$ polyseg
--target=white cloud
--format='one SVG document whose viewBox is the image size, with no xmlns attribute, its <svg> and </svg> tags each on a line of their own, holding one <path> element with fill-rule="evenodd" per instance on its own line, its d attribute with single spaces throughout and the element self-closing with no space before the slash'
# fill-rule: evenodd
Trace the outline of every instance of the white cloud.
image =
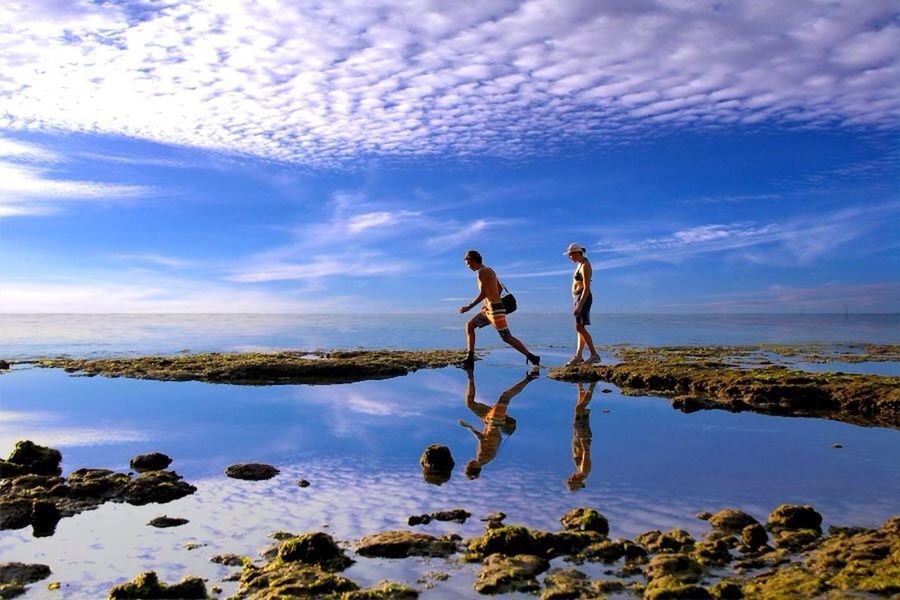
<svg viewBox="0 0 900 600">
<path fill-rule="evenodd" d="M 195 265 L 196 263 L 173 257 L 149 253 L 151 254 L 119 254 L 113 255 L 113 258 L 125 261 L 132 261 L 140 263 L 147 263 L 171 268 L 180 269 L 189 267 Z"/>
<path fill-rule="evenodd" d="M 49 169 L 17 164 L 0 160 L 0 217 L 9 216 L 42 215 L 55 212 L 63 205 L 71 202 L 96 200 L 111 201 L 119 201 L 146 196 L 160 191 L 152 187 L 147 186 L 115 184 L 93 181 L 72 180 L 55 178 Z"/>
<path fill-rule="evenodd" d="M 780 285 L 773 285 L 761 290 L 714 296 L 712 300 L 707 293 L 707 298 L 684 304 L 663 304 L 660 309 L 689 309 L 693 311 L 709 311 L 792 312 L 796 311 L 809 312 L 841 312 L 845 309 L 855 313 L 874 311 L 897 310 L 900 297 L 900 284 L 892 281 L 860 284 L 829 283 L 815 286 L 799 287 Z"/>
<path fill-rule="evenodd" d="M 504 156 L 553 151 L 570 138 L 627 136 L 665 126 L 714 126 L 770 120 L 817 125 L 839 122 L 895 128 L 899 119 L 900 29 L 891 0 L 862 0 L 825 4 L 815 0 L 775 1 L 615 3 L 531 0 L 494 0 L 471 4 L 409 0 L 269 2 L 194 0 L 168 4 L 36 1 L 0 5 L 0 128 L 83 131 L 139 137 L 169 144 L 208 148 L 314 165 L 334 164 L 359 155 L 490 154 Z"/>
<path fill-rule="evenodd" d="M 356 299 L 343 295 L 321 299 L 307 299 L 302 292 L 283 291 L 278 293 L 213 282 L 160 278 L 135 278 L 95 275 L 90 282 L 74 281 L 0 281 L 0 313 L 249 313 L 338 312 L 357 303 Z"/>
</svg>

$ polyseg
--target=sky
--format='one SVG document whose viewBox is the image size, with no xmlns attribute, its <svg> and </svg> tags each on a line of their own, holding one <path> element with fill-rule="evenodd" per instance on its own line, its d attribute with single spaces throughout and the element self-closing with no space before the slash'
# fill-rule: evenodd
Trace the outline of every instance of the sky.
<svg viewBox="0 0 900 600">
<path fill-rule="evenodd" d="M 900 297 L 900 9 L 894 1 L 742 0 L 484 0 L 474 3 L 409 0 L 248 1 L 0 0 L 0 312 L 232 312 L 307 313 L 452 312 L 475 297 L 474 277 L 461 260 L 466 249 L 477 249 L 516 295 L 522 312 L 568 312 L 572 265 L 563 254 L 570 241 L 584 246 L 594 268 L 594 312 L 899 312 Z"/>
</svg>

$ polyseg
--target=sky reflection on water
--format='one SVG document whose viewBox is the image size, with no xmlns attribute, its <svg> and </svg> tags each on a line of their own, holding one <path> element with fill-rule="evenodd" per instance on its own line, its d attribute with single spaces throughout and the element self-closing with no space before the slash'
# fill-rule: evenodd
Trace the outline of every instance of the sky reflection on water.
<svg viewBox="0 0 900 600">
<path fill-rule="evenodd" d="M 762 519 L 780 502 L 813 503 L 829 523 L 871 526 L 900 511 L 900 433 L 885 428 L 863 428 L 825 420 L 707 411 L 684 415 L 659 398 L 623 397 L 614 387 L 599 383 L 588 407 L 587 422 L 575 420 L 578 386 L 542 378 L 528 383 L 510 400 L 506 412 L 517 424 L 476 479 L 465 478 L 464 467 L 477 453 L 476 437 L 458 423 L 462 419 L 482 431 L 480 416 L 466 407 L 467 377 L 461 369 L 425 370 L 400 378 L 343 385 L 257 387 L 74 377 L 57 370 L 27 369 L 0 375 L 0 454 L 7 454 L 16 440 L 26 438 L 61 448 L 65 472 L 88 466 L 127 471 L 130 457 L 156 449 L 175 458 L 172 467 L 200 489 L 193 495 L 165 505 L 111 505 L 61 521 L 53 538 L 32 538 L 29 530 L 0 533 L 1 560 L 44 561 L 54 569 L 53 579 L 70 584 L 65 598 L 101 597 L 113 582 L 130 579 L 143 569 L 154 568 L 168 581 L 190 573 L 210 577 L 210 585 L 232 570 L 209 562 L 209 557 L 222 551 L 256 555 L 278 528 L 297 532 L 324 528 L 338 539 L 352 541 L 375 531 L 404 527 L 407 516 L 459 506 L 476 515 L 465 525 L 434 523 L 416 530 L 472 536 L 481 531 L 480 516 L 497 509 L 509 514 L 508 522 L 555 530 L 564 512 L 581 505 L 595 506 L 609 518 L 613 536 L 633 536 L 645 530 L 683 527 L 700 536 L 707 525 L 693 517 L 697 511 L 737 506 Z M 412 583 L 428 570 L 447 571 L 454 575 L 424 597 L 453 593 L 470 594 L 474 569 L 432 561 L 383 561 L 363 559 L 346 574 L 364 584 L 390 577 Z M 477 364 L 474 383 L 476 402 L 489 408 L 525 374 L 513 352 L 496 352 Z M 430 443 L 448 444 L 457 463 L 450 481 L 440 487 L 424 483 L 417 460 Z M 269 482 L 227 480 L 222 473 L 229 464 L 251 461 L 274 463 L 283 473 Z M 584 488 L 571 493 L 565 481 L 579 469 L 573 456 L 573 437 L 582 436 L 589 425 L 591 465 Z M 144 525 L 161 514 L 191 519 L 188 525 L 163 531 Z M 209 545 L 187 552 L 182 544 L 193 541 Z M 25 598 L 37 598 L 45 588 L 39 582 Z M 312 482 L 308 489 L 295 485 L 301 477 Z"/>
</svg>

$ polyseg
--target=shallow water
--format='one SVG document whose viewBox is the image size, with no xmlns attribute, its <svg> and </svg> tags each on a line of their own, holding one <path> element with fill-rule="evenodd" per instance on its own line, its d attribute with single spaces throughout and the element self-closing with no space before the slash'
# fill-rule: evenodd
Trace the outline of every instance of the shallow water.
<svg viewBox="0 0 900 600">
<path fill-rule="evenodd" d="M 62 598 L 102 598 L 110 586 L 152 568 L 167 582 L 189 574 L 204 576 L 230 594 L 235 585 L 218 582 L 233 569 L 209 563 L 210 556 L 227 551 L 255 556 L 275 530 L 304 531 L 323 529 L 349 543 L 368 533 L 406 526 L 407 516 L 461 506 L 475 515 L 466 524 L 436 523 L 414 529 L 430 533 L 457 532 L 466 537 L 479 534 L 483 525 L 477 518 L 497 509 L 508 514 L 507 522 L 558 530 L 558 519 L 573 506 L 593 506 L 609 517 L 612 536 L 633 536 L 645 530 L 681 527 L 701 536 L 708 526 L 694 517 L 696 512 L 736 506 L 763 520 L 778 503 L 813 503 L 829 524 L 874 526 L 900 511 L 900 432 L 882 428 L 864 428 L 826 420 L 711 411 L 683 414 L 662 399 L 622 396 L 615 387 L 598 383 L 589 404 L 588 418 L 574 422 L 578 385 L 541 378 L 527 383 L 509 403 L 507 414 L 515 419 L 515 428 L 475 480 L 464 476 L 465 464 L 476 456 L 476 436 L 458 423 L 461 419 L 482 431 L 478 416 L 466 406 L 467 376 L 460 368 L 425 370 L 394 379 L 327 386 L 240 386 L 75 377 L 58 370 L 19 368 L 0 377 L 0 454 L 7 454 L 17 439 L 30 439 L 63 451 L 65 473 L 82 466 L 127 471 L 131 456 L 157 449 L 175 458 L 172 467 L 199 488 L 195 494 L 165 505 L 136 506 L 112 504 L 61 521 L 54 537 L 32 538 L 30 529 L 0 532 L 0 560 L 49 563 L 55 574 L 32 586 L 25 598 L 45 597 L 47 580 L 62 581 Z M 477 596 L 471 587 L 478 567 L 433 559 L 393 561 L 359 558 L 345 574 L 364 585 L 388 578 L 413 584 L 428 571 L 448 572 L 452 577 L 422 594 L 426 598 Z M 516 353 L 501 349 L 477 364 L 474 380 L 477 402 L 492 407 L 504 391 L 523 381 L 524 369 Z M 424 482 L 417 463 L 422 450 L 431 442 L 449 445 L 457 463 L 450 481 L 439 487 Z M 222 475 L 228 464 L 265 461 L 283 469 L 279 477 L 263 482 L 236 481 Z M 577 469 L 573 456 L 573 440 L 589 454 L 591 465 L 582 490 L 570 491 L 565 482 Z M 160 530 L 144 524 L 162 514 L 191 519 L 186 526 Z M 546 350 L 547 363 L 562 362 L 566 351 Z M 188 552 L 186 541 L 209 544 Z M 302 477 L 312 482 L 305 490 L 295 484 Z"/>
</svg>

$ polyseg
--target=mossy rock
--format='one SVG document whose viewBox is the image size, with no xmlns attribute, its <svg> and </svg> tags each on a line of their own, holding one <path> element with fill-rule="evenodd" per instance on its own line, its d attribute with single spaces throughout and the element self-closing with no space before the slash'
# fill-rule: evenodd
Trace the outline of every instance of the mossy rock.
<svg viewBox="0 0 900 600">
<path fill-rule="evenodd" d="M 340 596 L 340 600 L 413 600 L 419 596 L 419 592 L 415 589 L 400 583 L 388 581 L 381 581 L 375 586 L 366 589 L 347 592 L 343 592 Z"/>
<path fill-rule="evenodd" d="M 703 574 L 703 566 L 694 558 L 685 554 L 660 554 L 651 558 L 644 570 L 646 576 L 651 582 L 656 579 L 670 578 L 682 583 L 694 583 L 700 580 Z"/>
<path fill-rule="evenodd" d="M 62 459 L 61 451 L 38 445 L 29 440 L 16 442 L 15 447 L 9 456 L 6 462 L 21 466 L 25 470 L 21 474 L 29 473 L 40 475 L 53 475 L 57 476 L 61 474 L 60 463 Z"/>
<path fill-rule="evenodd" d="M 719 511 L 714 514 L 709 518 L 709 522 L 712 527 L 721 531 L 737 533 L 741 532 L 745 527 L 755 524 L 759 524 L 759 521 L 747 513 L 739 510 L 726 508 Z"/>
<path fill-rule="evenodd" d="M 443 537 L 439 538 L 426 534 L 403 531 L 386 531 L 366 536 L 359 541 L 356 548 L 358 554 L 369 557 L 394 558 L 404 558 L 410 556 L 422 556 L 445 557 L 452 555 L 458 549 L 455 541 L 449 537 Z"/>
<path fill-rule="evenodd" d="M 758 523 L 744 527 L 741 531 L 741 541 L 747 548 L 756 549 L 763 547 L 768 543 L 768 535 L 764 527 Z"/>
<path fill-rule="evenodd" d="M 280 544 L 277 557 L 284 562 L 300 562 L 317 565 L 326 570 L 333 571 L 341 571 L 353 562 L 327 533 L 320 532 L 313 532 L 285 540 Z"/>
<path fill-rule="evenodd" d="M 549 568 L 549 562 L 544 558 L 539 556 L 523 554 L 512 556 L 506 556 L 498 554 L 492 554 L 485 559 L 483 565 L 474 585 L 476 591 L 483 594 L 492 594 L 514 592 L 533 592 L 540 589 L 536 576 Z"/>
<path fill-rule="evenodd" d="M 574 568 L 554 568 L 549 571 L 543 582 L 545 589 L 540 596 L 541 600 L 584 600 L 597 598 L 597 593 L 586 574 Z"/>
<path fill-rule="evenodd" d="M 138 455 L 132 458 L 129 463 L 130 468 L 138 472 L 154 471 L 166 469 L 171 463 L 172 459 L 166 455 L 158 452 L 153 452 L 146 454 Z"/>
<path fill-rule="evenodd" d="M 801 565 L 792 565 L 785 568 L 774 571 L 771 576 L 752 581 L 743 587 L 744 597 L 765 600 L 805 600 L 819 596 L 828 591 L 829 587 L 823 579 Z"/>
<path fill-rule="evenodd" d="M 648 551 L 655 552 L 680 552 L 692 548 L 696 542 L 692 536 L 686 531 L 682 529 L 672 529 L 667 532 L 663 533 L 658 530 L 653 530 L 637 535 L 635 541 L 645 547 Z"/>
<path fill-rule="evenodd" d="M 481 558 L 497 553 L 509 556 L 520 554 L 543 555 L 545 547 L 531 530 L 525 527 L 516 525 L 508 525 L 497 528 L 487 530 L 482 536 L 469 540 L 467 544 L 468 553 L 474 557 Z"/>
<path fill-rule="evenodd" d="M 108 599 L 113 600 L 166 599 L 205 599 L 209 598 L 204 581 L 197 577 L 186 577 L 176 584 L 167 585 L 159 581 L 155 572 L 149 571 L 137 576 L 133 581 L 115 586 L 109 592 Z"/>
<path fill-rule="evenodd" d="M 789 530 L 810 529 L 821 530 L 822 516 L 810 505 L 781 504 L 768 516 L 767 525 L 770 529 L 785 529 Z"/>
<path fill-rule="evenodd" d="M 297 562 L 284 562 L 276 559 L 262 568 L 258 568 L 252 565 L 246 565 L 241 575 L 238 589 L 234 597 L 239 599 L 248 598 L 255 600 L 282 600 L 288 598 L 307 598 L 334 597 L 344 592 L 358 591 L 359 586 L 351 580 L 313 565 Z"/>
<path fill-rule="evenodd" d="M 151 503 L 166 503 L 187 496 L 197 491 L 196 487 L 182 480 L 182 477 L 173 471 L 149 471 L 140 474 L 134 479 L 128 482 L 119 494 L 124 501 L 130 504 L 139 506 Z"/>
<path fill-rule="evenodd" d="M 604 535 L 608 535 L 609 529 L 608 519 L 593 508 L 585 507 L 582 507 L 571 510 L 559 520 L 566 531 L 592 531 Z"/>
<path fill-rule="evenodd" d="M 675 578 L 667 577 L 663 577 L 650 582 L 646 588 L 643 595 L 644 600 L 714 600 L 713 596 L 705 587 L 695 584 L 682 582 Z"/>
<path fill-rule="evenodd" d="M 815 545 L 819 540 L 821 533 L 818 529 L 797 529 L 778 531 L 775 535 L 775 546 L 795 553 L 808 549 Z"/>
</svg>

